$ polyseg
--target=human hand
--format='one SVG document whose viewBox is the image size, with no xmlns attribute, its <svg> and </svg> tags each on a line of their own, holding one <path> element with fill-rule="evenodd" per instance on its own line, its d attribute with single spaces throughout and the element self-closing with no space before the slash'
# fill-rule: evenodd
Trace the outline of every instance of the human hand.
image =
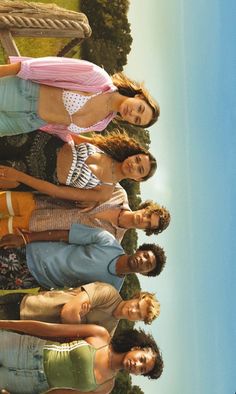
<svg viewBox="0 0 236 394">
<path fill-rule="evenodd" d="M 0 181 L 5 181 L 20 182 L 20 178 L 21 172 L 15 169 L 15 168 L 4 166 L 0 166 Z"/>
<path fill-rule="evenodd" d="M 4 389 L 0 389 L 0 394 L 10 394 L 10 392 Z"/>
<path fill-rule="evenodd" d="M 97 202 L 81 201 L 76 201 L 76 206 L 80 211 L 84 213 L 89 211 L 95 208 L 98 204 Z"/>
<path fill-rule="evenodd" d="M 4 180 L 0 181 L 0 189 L 5 190 L 13 189 L 17 187 L 17 185 L 18 187 L 20 183 L 18 182 L 14 182 L 5 180 L 3 181 Z"/>
<path fill-rule="evenodd" d="M 8 234 L 4 236 L 3 236 L 0 241 L 0 248 L 7 249 L 12 248 L 16 248 L 22 246 L 26 245 L 25 244 L 23 237 L 20 235 L 12 234 Z"/>
</svg>

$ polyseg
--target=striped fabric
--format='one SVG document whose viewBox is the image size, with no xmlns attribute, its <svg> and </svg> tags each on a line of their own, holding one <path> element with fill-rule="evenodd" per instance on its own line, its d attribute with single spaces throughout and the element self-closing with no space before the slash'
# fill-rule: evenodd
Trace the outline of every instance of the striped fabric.
<svg viewBox="0 0 236 394">
<path fill-rule="evenodd" d="M 103 182 L 98 179 L 96 175 L 95 176 L 86 163 L 87 158 L 92 155 L 98 152 L 103 153 L 99 148 L 89 143 L 83 143 L 71 146 L 72 150 L 73 158 L 71 168 L 68 175 L 67 179 L 66 184 L 67 185 L 83 189 L 90 189 L 102 184 L 113 185 L 112 183 Z"/>
<path fill-rule="evenodd" d="M 64 89 L 75 90 L 92 93 L 105 92 L 113 92 L 117 88 L 113 85 L 112 80 L 105 70 L 94 64 L 84 60 L 79 59 L 61 58 L 56 57 L 32 58 L 10 56 L 10 62 L 12 63 L 21 62 L 21 69 L 17 76 L 23 79 L 28 79 L 34 82 Z M 49 124 L 42 127 L 41 130 L 57 135 L 62 139 L 68 142 L 73 141 L 66 126 Z M 110 113 L 106 118 L 99 122 L 97 124 L 87 128 L 86 131 L 102 131 L 116 115 L 116 113 Z"/>
<path fill-rule="evenodd" d="M 90 227 L 95 227 L 102 228 L 108 231 L 120 242 L 125 234 L 126 229 L 113 225 L 108 221 L 96 218 L 97 213 L 113 209 L 126 210 L 130 210 L 127 194 L 123 188 L 117 183 L 110 199 L 96 207 L 84 212 L 75 203 L 70 201 L 62 202 L 61 206 L 59 205 L 59 201 L 47 196 L 35 195 L 36 204 L 36 208 L 33 212 L 30 219 L 29 228 L 30 231 L 43 231 L 52 229 L 57 230 L 64 229 L 70 229 L 72 223 L 78 223 L 86 225 Z"/>
</svg>

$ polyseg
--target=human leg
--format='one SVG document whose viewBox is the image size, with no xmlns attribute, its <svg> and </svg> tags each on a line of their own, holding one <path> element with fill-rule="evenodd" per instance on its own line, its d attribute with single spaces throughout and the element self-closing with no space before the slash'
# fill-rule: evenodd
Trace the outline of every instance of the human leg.
<svg viewBox="0 0 236 394">
<path fill-rule="evenodd" d="M 4 191 L 0 193 L 0 237 L 10 233 L 16 233 L 18 228 L 28 230 L 29 228 L 29 221 L 32 214 L 35 208 L 35 204 L 34 195 L 29 192 L 18 192 Z"/>
<path fill-rule="evenodd" d="M 43 349 L 46 341 L 32 336 L 18 334 L 10 331 L 0 330 L 0 377 L 1 387 L 10 391 L 10 393 L 21 394 L 33 394 L 40 393 L 48 389 L 48 385 L 46 379 L 43 369 Z"/>
<path fill-rule="evenodd" d="M 41 127 L 47 123 L 38 117 L 37 112 L 39 92 L 39 85 L 28 80 L 24 80 L 17 77 L 5 77 L 0 79 L 0 88 L 1 92 L 0 101 L 0 136 L 20 134 L 31 132 Z"/>
</svg>

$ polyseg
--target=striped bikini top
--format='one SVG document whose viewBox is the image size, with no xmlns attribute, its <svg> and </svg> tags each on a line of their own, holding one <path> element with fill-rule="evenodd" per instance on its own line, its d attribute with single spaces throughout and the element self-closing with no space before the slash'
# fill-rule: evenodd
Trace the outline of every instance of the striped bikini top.
<svg viewBox="0 0 236 394">
<path fill-rule="evenodd" d="M 97 93 L 92 95 L 82 95 L 79 93 L 63 90 L 62 97 L 62 99 L 64 106 L 70 117 L 71 123 L 68 127 L 68 130 L 72 132 L 73 133 L 77 133 L 84 132 L 91 128 L 91 127 L 95 127 L 99 122 L 93 125 L 86 128 L 84 128 L 80 127 L 73 123 L 72 116 L 74 114 L 84 106 L 91 98 L 96 96 L 100 94 L 100 92 Z"/>
<path fill-rule="evenodd" d="M 91 171 L 89 167 L 86 163 L 87 158 L 92 155 L 96 153 L 100 153 L 105 154 L 102 150 L 95 146 L 89 143 L 82 143 L 78 145 L 71 145 L 72 152 L 73 158 L 71 167 L 66 181 L 66 185 L 83 189 L 89 189 L 94 188 L 99 185 L 108 185 L 113 186 L 113 183 L 103 182 L 97 178 L 97 176 Z"/>
</svg>

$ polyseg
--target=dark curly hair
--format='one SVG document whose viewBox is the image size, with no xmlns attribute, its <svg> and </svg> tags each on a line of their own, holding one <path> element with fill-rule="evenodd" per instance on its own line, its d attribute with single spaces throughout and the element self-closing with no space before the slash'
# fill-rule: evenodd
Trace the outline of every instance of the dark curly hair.
<svg viewBox="0 0 236 394">
<path fill-rule="evenodd" d="M 148 174 L 141 180 L 144 181 L 150 178 L 155 172 L 157 168 L 156 160 L 152 154 L 144 148 L 133 138 L 129 137 L 127 133 L 120 129 L 116 129 L 111 132 L 105 135 L 106 136 L 95 134 L 92 135 L 92 143 L 97 146 L 103 151 L 114 159 L 118 162 L 122 162 L 129 157 L 134 155 L 141 154 L 147 155 L 149 157 L 150 165 L 150 170 Z"/>
<path fill-rule="evenodd" d="M 115 352 L 120 353 L 129 352 L 132 348 L 137 347 L 143 349 L 150 348 L 155 355 L 156 355 L 155 362 L 153 369 L 147 373 L 143 374 L 143 376 L 147 376 L 151 379 L 157 379 L 162 375 L 164 365 L 161 353 L 152 335 L 146 333 L 142 330 L 132 329 L 126 329 L 128 330 L 123 330 L 118 334 L 112 337 L 111 342 L 112 347 Z"/>
<path fill-rule="evenodd" d="M 147 213 L 151 215 L 156 213 L 159 217 L 159 226 L 156 228 L 150 228 L 144 229 L 145 232 L 147 236 L 154 234 L 156 235 L 160 233 L 166 229 L 169 225 L 170 221 L 171 218 L 170 213 L 164 206 L 160 206 L 160 205 L 151 200 L 146 200 L 139 205 L 138 210 L 145 209 Z"/>
<path fill-rule="evenodd" d="M 149 276 L 157 276 L 160 274 L 164 267 L 166 262 L 166 256 L 164 250 L 159 246 L 155 244 L 152 244 L 144 243 L 136 250 L 138 251 L 142 250 L 141 251 L 145 250 L 152 251 L 155 256 L 156 264 L 154 269 L 153 270 L 146 273 L 141 273 L 142 275 Z"/>
<path fill-rule="evenodd" d="M 152 126 L 156 121 L 157 121 L 160 114 L 160 109 L 159 105 L 151 96 L 147 90 L 144 86 L 144 84 L 139 83 L 129 78 L 123 73 L 120 72 L 115 74 L 111 77 L 114 85 L 118 88 L 118 91 L 121 95 L 129 97 L 133 97 L 137 95 L 140 95 L 143 100 L 148 104 L 152 111 L 152 118 L 148 124 L 144 125 L 140 125 L 138 126 L 144 128 Z"/>
</svg>

